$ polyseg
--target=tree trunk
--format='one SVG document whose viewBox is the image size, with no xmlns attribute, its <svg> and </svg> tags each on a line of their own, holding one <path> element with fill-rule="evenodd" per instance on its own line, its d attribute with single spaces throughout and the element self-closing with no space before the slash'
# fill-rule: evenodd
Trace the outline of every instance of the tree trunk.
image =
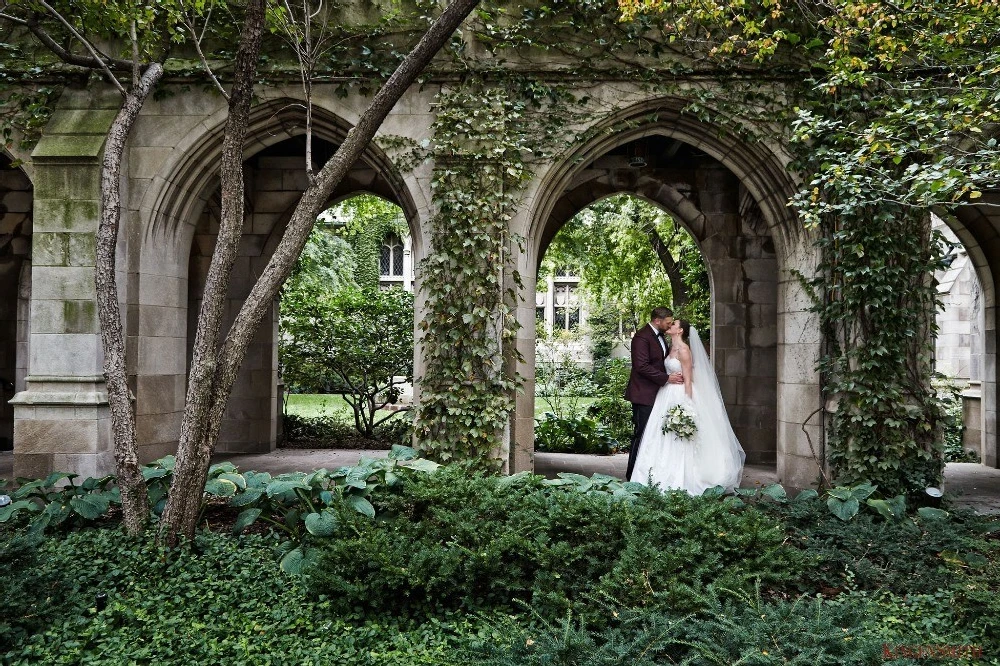
<svg viewBox="0 0 1000 666">
<path fill-rule="evenodd" d="M 689 302 L 688 290 L 683 280 L 680 266 L 673 258 L 669 246 L 660 236 L 652 222 L 642 222 L 641 227 L 649 237 L 653 248 L 667 274 L 671 286 L 673 307 L 678 308 L 685 306 Z"/>
<path fill-rule="evenodd" d="M 224 134 L 221 162 L 221 188 L 222 197 L 220 229 L 206 280 L 197 326 L 175 469 L 161 525 L 161 536 L 170 547 L 176 545 L 179 536 L 192 537 L 201 505 L 214 439 L 207 436 L 206 427 L 213 393 L 212 386 L 218 360 L 219 338 L 225 301 L 244 223 L 243 153 L 265 20 L 265 0 L 250 0 L 247 4 L 239 45 L 234 64 L 234 80 L 229 102 L 229 112 Z"/>
<path fill-rule="evenodd" d="M 95 241 L 95 279 L 97 303 L 104 355 L 104 373 L 108 393 L 118 485 L 120 489 L 124 524 L 128 533 L 134 535 L 143 531 L 149 512 L 147 491 L 138 460 L 134 406 L 131 392 L 127 383 L 126 357 L 116 278 L 116 249 L 119 231 L 121 199 L 120 188 L 121 166 L 124 148 L 136 119 L 147 97 L 163 74 L 162 66 L 157 62 L 148 67 L 136 86 L 127 92 L 121 108 L 108 132 L 101 172 L 101 215 Z"/>
<path fill-rule="evenodd" d="M 206 479 L 208 462 L 215 445 L 231 390 L 249 345 L 301 252 L 317 217 L 327 203 L 332 192 L 362 154 L 393 107 L 480 0 L 454 0 L 442 13 L 375 96 L 359 121 L 303 194 L 273 255 L 245 301 L 213 365 L 204 367 L 203 371 L 214 370 L 214 378 L 209 388 L 204 382 L 199 384 L 197 413 L 192 409 L 191 402 L 194 395 L 189 389 L 185 423 L 189 420 L 187 414 L 192 413 L 189 437 L 199 433 L 199 440 L 190 439 L 190 454 L 199 456 L 197 477 L 186 475 L 184 488 L 179 487 L 176 469 L 169 502 L 187 507 L 163 518 L 168 542 L 178 536 L 193 537 L 203 485 Z M 175 497 L 175 492 L 185 493 L 188 497 Z M 211 283 L 206 283 L 206 296 Z M 210 398 L 210 407 L 203 411 Z M 203 392 L 210 388 L 210 396 Z"/>
</svg>

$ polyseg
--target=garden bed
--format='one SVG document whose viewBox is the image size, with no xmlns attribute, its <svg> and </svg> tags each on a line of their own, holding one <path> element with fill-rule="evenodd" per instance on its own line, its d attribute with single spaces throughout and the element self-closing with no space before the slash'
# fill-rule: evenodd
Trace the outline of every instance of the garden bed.
<svg viewBox="0 0 1000 666">
<path fill-rule="evenodd" d="M 35 544 L 10 523 L 0 526 L 0 553 L 6 564 L 0 576 L 7 609 L 0 622 L 0 662 L 12 664 L 242 663 L 463 664 L 629 664 L 708 663 L 897 664 L 924 663 L 905 656 L 911 646 L 970 646 L 980 651 L 947 663 L 1000 664 L 1000 640 L 992 626 L 1000 611 L 1000 520 L 970 514 L 929 512 L 887 518 L 866 505 L 848 522 L 832 515 L 826 497 L 787 498 L 778 485 L 741 496 L 666 494 L 606 477 L 565 474 L 551 481 L 527 474 L 482 479 L 457 466 L 440 468 L 401 460 L 371 461 L 359 472 L 344 470 L 336 478 L 294 475 L 264 479 L 247 472 L 247 487 L 295 483 L 335 490 L 312 527 L 289 522 L 296 494 L 262 493 L 261 500 L 286 527 L 276 532 L 257 520 L 241 535 L 231 534 L 246 500 L 213 500 L 206 508 L 204 528 L 189 547 L 168 553 L 148 538 L 127 538 L 104 517 L 103 527 L 54 531 Z M 285 566 L 293 549 L 302 554 L 293 568 Z"/>
</svg>

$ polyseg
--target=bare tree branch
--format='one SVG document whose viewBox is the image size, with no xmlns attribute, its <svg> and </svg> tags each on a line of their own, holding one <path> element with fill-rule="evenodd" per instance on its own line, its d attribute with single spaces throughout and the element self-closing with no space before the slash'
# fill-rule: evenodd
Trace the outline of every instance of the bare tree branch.
<svg viewBox="0 0 1000 666">
<path fill-rule="evenodd" d="M 90 41 L 82 36 L 63 16 L 44 0 L 39 0 L 41 6 L 48 11 L 67 28 L 68 31 L 80 41 L 91 55 L 95 63 L 103 70 L 108 79 L 119 91 L 123 96 L 127 94 L 125 89 L 110 68 L 109 63 L 100 55 Z M 133 63 L 128 63 L 125 61 L 117 61 L 123 63 L 128 70 L 133 69 Z M 38 34 L 32 29 L 32 33 Z"/>
<path fill-rule="evenodd" d="M 227 102 L 230 98 L 228 93 L 216 76 L 205 55 L 202 49 L 201 44 L 204 34 L 204 29 L 200 36 L 196 32 L 193 23 L 188 21 L 186 17 L 183 22 L 191 35 L 196 51 L 203 66 L 216 88 Z"/>
</svg>

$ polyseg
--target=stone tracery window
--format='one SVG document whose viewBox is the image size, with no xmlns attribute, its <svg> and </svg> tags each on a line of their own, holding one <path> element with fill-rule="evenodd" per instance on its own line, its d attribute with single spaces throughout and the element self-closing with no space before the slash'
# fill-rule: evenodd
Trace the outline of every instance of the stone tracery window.
<svg viewBox="0 0 1000 666">
<path fill-rule="evenodd" d="M 404 249 L 403 244 L 399 237 L 394 233 L 389 233 L 383 242 L 380 259 L 380 275 L 384 277 L 402 277 L 404 269 Z"/>
</svg>

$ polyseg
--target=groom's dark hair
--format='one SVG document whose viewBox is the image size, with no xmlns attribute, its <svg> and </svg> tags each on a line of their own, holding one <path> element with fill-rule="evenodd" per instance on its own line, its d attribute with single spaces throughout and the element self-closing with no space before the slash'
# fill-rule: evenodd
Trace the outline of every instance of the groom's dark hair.
<svg viewBox="0 0 1000 666">
<path fill-rule="evenodd" d="M 651 320 L 660 319 L 667 317 L 672 317 L 673 313 L 671 309 L 664 307 L 657 307 L 651 310 Z"/>
</svg>

